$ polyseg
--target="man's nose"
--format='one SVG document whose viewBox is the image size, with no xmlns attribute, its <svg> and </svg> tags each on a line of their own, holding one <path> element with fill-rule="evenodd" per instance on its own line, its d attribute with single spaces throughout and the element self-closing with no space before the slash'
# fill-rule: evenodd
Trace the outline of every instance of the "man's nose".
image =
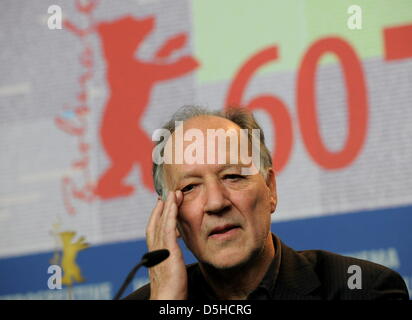
<svg viewBox="0 0 412 320">
<path fill-rule="evenodd" d="M 210 214 L 222 214 L 230 208 L 230 202 L 227 196 L 227 192 L 224 187 L 220 181 L 214 181 L 206 184 L 205 189 L 206 204 L 205 205 L 205 213 Z"/>
</svg>

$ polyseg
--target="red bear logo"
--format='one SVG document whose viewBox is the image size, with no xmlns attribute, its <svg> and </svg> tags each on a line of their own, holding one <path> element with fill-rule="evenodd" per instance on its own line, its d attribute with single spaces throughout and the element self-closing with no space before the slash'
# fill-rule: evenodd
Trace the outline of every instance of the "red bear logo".
<svg viewBox="0 0 412 320">
<path fill-rule="evenodd" d="M 134 192 L 135 187 L 123 182 L 135 164 L 140 165 L 141 173 L 144 186 L 150 190 L 154 190 L 151 173 L 152 165 L 152 151 L 153 143 L 149 137 L 140 125 L 140 119 L 149 105 L 151 93 L 156 83 L 185 75 L 198 67 L 197 61 L 192 56 L 184 56 L 171 63 L 163 63 L 162 58 L 169 57 L 173 51 L 182 47 L 186 42 L 186 34 L 180 34 L 169 38 L 157 52 L 151 62 L 143 61 L 135 57 L 135 52 L 142 44 L 145 38 L 152 32 L 155 21 L 153 16 L 143 19 L 138 19 L 128 16 L 119 20 L 99 24 L 97 30 L 101 39 L 105 59 L 107 63 L 107 82 L 110 88 L 110 94 L 102 116 L 100 131 L 101 142 L 110 161 L 110 165 L 98 180 L 95 192 L 100 198 L 105 199 L 129 195 Z"/>
</svg>

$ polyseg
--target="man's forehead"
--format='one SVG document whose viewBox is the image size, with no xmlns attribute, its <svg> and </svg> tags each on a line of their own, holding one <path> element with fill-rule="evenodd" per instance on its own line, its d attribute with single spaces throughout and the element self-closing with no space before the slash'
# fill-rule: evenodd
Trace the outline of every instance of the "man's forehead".
<svg viewBox="0 0 412 320">
<path fill-rule="evenodd" d="M 190 165 L 167 165 L 164 167 L 168 168 L 168 172 L 173 173 L 174 178 L 180 180 L 191 177 L 201 176 L 205 172 L 210 172 L 217 173 L 222 172 L 228 170 L 240 171 L 244 165 L 240 164 L 233 164 L 227 163 L 229 164 L 212 164 Z"/>
<path fill-rule="evenodd" d="M 211 115 L 200 115 L 202 116 L 197 116 L 189 119 L 183 122 L 184 131 L 195 128 L 202 130 L 213 129 L 230 129 L 232 128 L 237 130 L 241 128 L 237 124 L 230 120 L 222 117 Z"/>
<path fill-rule="evenodd" d="M 167 180 L 177 182 L 187 177 L 200 176 L 211 173 L 213 174 L 230 168 L 245 172 L 250 172 L 241 168 L 247 168 L 252 166 L 252 156 L 258 155 L 250 145 L 247 129 L 242 129 L 235 123 L 227 119 L 211 115 L 194 117 L 183 122 L 176 122 L 176 128 L 172 135 L 170 135 L 164 146 L 164 169 Z"/>
<path fill-rule="evenodd" d="M 237 145 L 241 142 L 240 136 L 244 134 L 239 126 L 235 123 L 227 119 L 218 116 L 202 115 L 184 121 L 177 125 L 174 131 L 167 140 L 164 150 L 164 154 L 173 159 L 185 152 L 202 153 L 204 158 L 204 163 L 209 162 L 205 159 L 209 157 L 214 158 L 220 152 L 229 152 L 231 147 L 238 149 Z M 183 156 L 182 162 L 170 161 L 166 163 L 173 163 L 178 164 L 186 162 Z M 222 163 L 214 159 L 212 163 Z M 192 151 L 187 150 L 188 146 Z"/>
<path fill-rule="evenodd" d="M 203 134 L 206 139 L 209 133 L 217 135 L 222 134 L 227 137 L 231 135 L 239 135 L 241 129 L 239 125 L 232 121 L 228 119 L 222 117 L 210 115 L 200 115 L 202 116 L 197 116 L 184 121 L 180 121 L 176 122 L 176 126 L 174 132 L 170 136 L 167 143 L 174 141 L 178 132 L 181 132 L 184 136 L 189 135 L 190 136 L 195 132 L 200 130 Z"/>
</svg>

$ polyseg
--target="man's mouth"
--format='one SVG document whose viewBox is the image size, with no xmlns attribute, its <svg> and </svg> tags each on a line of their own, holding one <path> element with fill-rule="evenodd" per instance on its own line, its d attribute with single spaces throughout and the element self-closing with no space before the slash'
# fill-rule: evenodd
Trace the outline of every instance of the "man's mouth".
<svg viewBox="0 0 412 320">
<path fill-rule="evenodd" d="M 209 237 L 216 238 L 221 238 L 229 236 L 235 233 L 241 227 L 238 225 L 231 224 L 227 224 L 225 225 L 216 227 L 209 233 Z"/>
</svg>

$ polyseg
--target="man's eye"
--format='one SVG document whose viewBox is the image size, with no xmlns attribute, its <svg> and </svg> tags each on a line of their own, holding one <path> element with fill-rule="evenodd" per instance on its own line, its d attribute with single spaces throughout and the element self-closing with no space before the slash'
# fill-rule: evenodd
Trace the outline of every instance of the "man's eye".
<svg viewBox="0 0 412 320">
<path fill-rule="evenodd" d="M 235 180 L 243 179 L 244 177 L 244 176 L 237 174 L 228 174 L 224 176 L 224 179 Z"/>
<path fill-rule="evenodd" d="M 195 186 L 194 184 L 190 184 L 181 189 L 181 192 L 185 193 L 186 192 L 191 191 Z"/>
</svg>

